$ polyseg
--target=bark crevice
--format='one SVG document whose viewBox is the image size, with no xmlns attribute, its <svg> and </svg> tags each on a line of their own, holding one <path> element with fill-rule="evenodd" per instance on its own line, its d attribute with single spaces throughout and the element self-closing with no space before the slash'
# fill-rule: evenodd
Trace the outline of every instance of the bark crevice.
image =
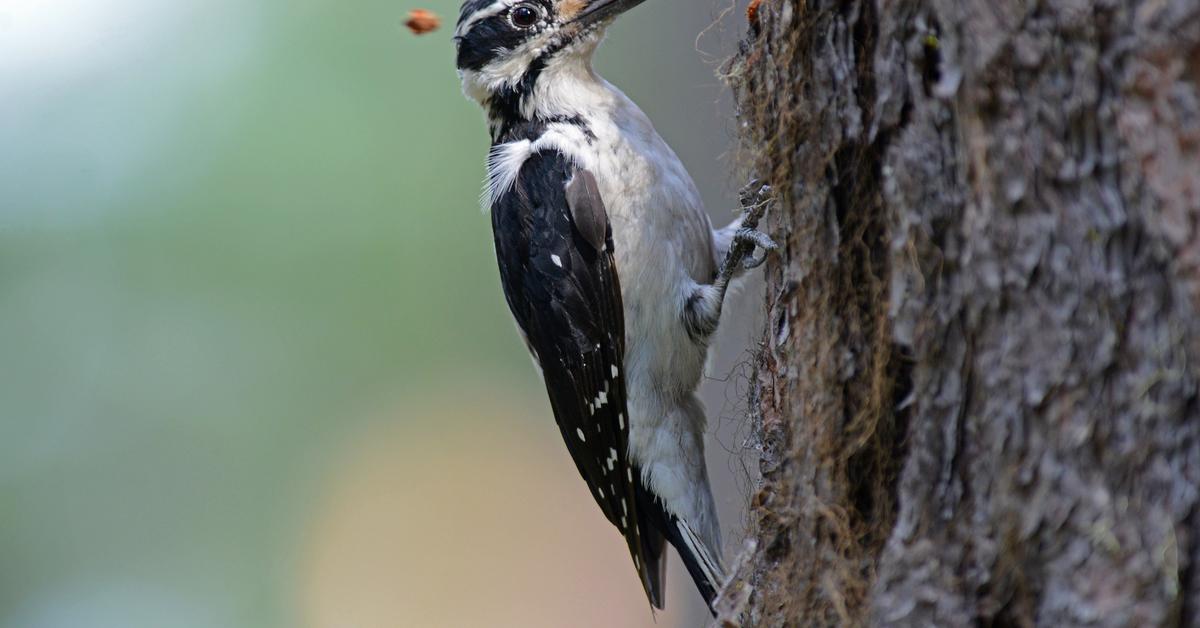
<svg viewBox="0 0 1200 628">
<path fill-rule="evenodd" d="M 763 456 L 761 484 L 751 501 L 752 542 L 740 558 L 723 621 L 746 625 L 1194 625 L 1199 602 L 1197 509 L 1200 502 L 1200 326 L 1200 63 L 1184 53 L 1200 51 L 1200 9 L 1187 0 L 1141 1 L 763 0 L 750 36 L 725 72 L 740 107 L 746 170 L 772 184 L 778 200 L 768 223 L 782 254 L 768 266 L 768 316 L 750 402 Z"/>
</svg>

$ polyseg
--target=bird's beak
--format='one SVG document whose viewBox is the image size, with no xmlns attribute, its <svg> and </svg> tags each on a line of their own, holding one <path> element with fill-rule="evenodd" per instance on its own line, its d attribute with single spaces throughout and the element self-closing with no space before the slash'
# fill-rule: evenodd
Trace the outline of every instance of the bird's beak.
<svg viewBox="0 0 1200 628">
<path fill-rule="evenodd" d="M 586 5 L 578 15 L 571 21 L 582 26 L 587 26 L 617 16 L 642 3 L 645 0 L 586 0 Z"/>
</svg>

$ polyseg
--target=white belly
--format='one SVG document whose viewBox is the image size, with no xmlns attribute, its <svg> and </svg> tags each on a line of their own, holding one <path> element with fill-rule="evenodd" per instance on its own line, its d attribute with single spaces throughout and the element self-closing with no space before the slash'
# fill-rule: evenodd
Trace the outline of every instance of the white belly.
<svg viewBox="0 0 1200 628">
<path fill-rule="evenodd" d="M 696 187 L 686 169 L 636 106 L 622 97 L 607 118 L 588 120 L 596 136 L 590 167 L 597 179 L 613 229 L 615 252 L 624 305 L 627 343 L 625 362 L 630 381 L 642 390 L 629 390 L 633 414 L 659 412 L 655 406 L 674 403 L 696 390 L 707 358 L 707 348 L 688 337 L 682 318 L 683 307 L 697 284 L 711 283 L 715 270 L 712 229 Z"/>
</svg>

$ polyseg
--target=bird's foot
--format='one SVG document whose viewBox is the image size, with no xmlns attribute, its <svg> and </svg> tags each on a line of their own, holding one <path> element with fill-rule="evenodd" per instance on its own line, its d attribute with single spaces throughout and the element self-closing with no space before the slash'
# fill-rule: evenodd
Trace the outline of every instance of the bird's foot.
<svg viewBox="0 0 1200 628">
<path fill-rule="evenodd" d="M 739 191 L 739 198 L 743 212 L 755 223 L 760 219 L 773 199 L 773 191 L 770 185 L 764 183 L 759 179 L 753 179 Z M 751 228 L 757 225 L 752 223 Z"/>
<path fill-rule="evenodd" d="M 761 266 L 771 252 L 778 248 L 775 242 L 765 234 L 750 227 L 739 227 L 734 233 L 726 255 L 720 266 L 716 277 L 712 284 L 698 286 L 685 305 L 683 312 L 685 325 L 692 338 L 706 342 L 718 326 L 727 292 L 733 278 L 740 269 L 753 269 Z M 765 252 L 759 257 L 754 256 L 755 249 L 761 249 Z"/>
<path fill-rule="evenodd" d="M 765 262 L 769 254 L 778 249 L 778 245 L 766 234 L 751 228 L 743 227 L 734 235 L 734 246 L 730 249 L 730 254 L 725 261 L 725 266 L 740 263 L 743 268 L 749 270 L 757 268 Z M 757 257 L 753 255 L 756 248 L 762 249 L 763 254 Z M 736 253 L 741 253 L 742 260 L 730 259 Z"/>
<path fill-rule="evenodd" d="M 770 186 L 755 180 L 743 188 L 740 194 L 743 212 L 742 217 L 719 233 L 727 234 L 732 230 L 732 237 L 726 235 L 728 247 L 712 284 L 699 286 L 684 307 L 684 320 L 690 334 L 694 338 L 706 341 L 717 328 L 726 294 L 733 279 L 740 271 L 759 268 L 778 246 L 769 236 L 757 230 L 758 225 L 773 200 Z M 758 248 L 763 251 L 761 256 L 753 255 Z"/>
<path fill-rule="evenodd" d="M 717 277 L 732 277 L 740 268 L 748 270 L 757 268 L 763 264 L 771 252 L 778 249 L 776 243 L 765 234 L 757 230 L 758 225 L 774 200 L 772 187 L 764 183 L 759 179 L 754 179 L 740 190 L 739 195 L 743 214 Z M 757 258 L 753 254 L 756 248 L 763 250 L 763 254 Z"/>
<path fill-rule="evenodd" d="M 751 227 L 743 226 L 735 232 L 732 242 L 718 271 L 717 277 L 714 283 L 721 292 L 722 299 L 725 288 L 734 276 L 742 269 L 749 270 L 757 268 L 763 264 L 771 252 L 778 249 L 778 245 L 767 235 Z M 762 256 L 754 256 L 755 249 L 762 249 Z"/>
</svg>

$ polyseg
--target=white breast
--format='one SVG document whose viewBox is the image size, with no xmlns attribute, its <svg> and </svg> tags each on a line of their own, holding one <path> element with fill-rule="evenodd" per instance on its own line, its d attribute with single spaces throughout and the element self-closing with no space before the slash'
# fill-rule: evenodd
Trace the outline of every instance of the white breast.
<svg viewBox="0 0 1200 628">
<path fill-rule="evenodd" d="M 614 243 L 626 314 L 628 370 L 643 377 L 636 378 L 670 397 L 692 392 L 698 384 L 706 357 L 705 348 L 695 345 L 687 335 L 681 319 L 682 307 L 698 283 L 709 283 L 715 273 L 712 229 L 698 192 L 686 169 L 639 108 L 616 88 L 604 83 L 611 95 L 604 107 L 591 109 L 585 117 L 596 139 L 589 149 L 589 165 L 597 179 L 614 232 Z"/>
</svg>

